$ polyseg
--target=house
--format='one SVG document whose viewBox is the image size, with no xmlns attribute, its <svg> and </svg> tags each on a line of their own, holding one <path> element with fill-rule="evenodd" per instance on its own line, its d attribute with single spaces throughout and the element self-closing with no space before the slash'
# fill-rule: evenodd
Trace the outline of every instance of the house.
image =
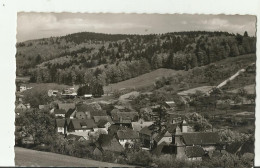
<svg viewBox="0 0 260 168">
<path fill-rule="evenodd" d="M 83 98 L 88 99 L 92 98 L 94 96 L 91 94 L 85 94 L 83 97 Z"/>
<path fill-rule="evenodd" d="M 103 116 L 93 116 L 95 123 L 97 123 L 101 120 L 104 120 L 110 122 L 112 125 L 113 123 L 113 122 L 110 116 L 106 115 L 101 115 Z"/>
<path fill-rule="evenodd" d="M 136 121 L 138 118 L 138 113 L 136 112 L 111 112 L 111 117 L 114 123 L 118 125 L 124 126 L 131 127 L 131 122 Z"/>
<path fill-rule="evenodd" d="M 55 117 L 65 118 L 66 111 L 63 109 L 54 109 L 54 113 Z"/>
<path fill-rule="evenodd" d="M 75 118 L 76 114 L 76 108 L 72 109 L 69 109 L 65 115 L 65 119 L 66 118 L 72 119 Z"/>
<path fill-rule="evenodd" d="M 19 87 L 19 91 L 22 92 L 27 90 L 27 87 L 24 85 L 22 85 Z"/>
<path fill-rule="evenodd" d="M 89 134 L 90 132 L 94 132 L 97 127 L 97 126 L 94 121 L 93 119 L 71 119 L 68 125 L 67 131 L 68 133 L 69 134 L 73 132 L 85 132 Z"/>
<path fill-rule="evenodd" d="M 62 91 L 61 96 L 63 96 L 65 98 L 74 98 L 78 95 L 77 94 L 74 88 L 71 88 L 63 90 L 63 93 Z"/>
<path fill-rule="evenodd" d="M 55 121 L 55 125 L 58 133 L 66 134 L 65 133 L 65 119 L 56 119 Z"/>
<path fill-rule="evenodd" d="M 39 108 L 40 110 L 45 109 L 50 109 L 50 106 L 48 105 L 39 105 Z"/>
<path fill-rule="evenodd" d="M 156 146 L 162 144 L 160 143 L 164 142 L 168 144 L 171 144 L 172 142 L 172 134 L 168 133 L 170 132 L 166 130 L 168 129 L 163 130 L 161 133 L 160 133 L 154 138 L 155 144 Z"/>
<path fill-rule="evenodd" d="M 174 110 L 176 107 L 176 103 L 173 101 L 165 101 L 164 104 L 164 106 L 168 109 Z"/>
<path fill-rule="evenodd" d="M 140 119 L 136 122 L 131 122 L 131 123 L 133 130 L 134 130 L 139 133 L 142 128 L 151 126 L 154 122 L 155 121 L 145 121 L 142 119 Z"/>
<path fill-rule="evenodd" d="M 97 123 L 99 129 L 102 129 L 107 132 L 109 128 L 113 123 L 114 125 L 114 123 L 111 118 L 110 116 L 94 116 L 94 120 L 96 124 Z"/>
<path fill-rule="evenodd" d="M 191 161 L 202 161 L 202 158 L 205 154 L 205 152 L 202 147 L 198 146 L 187 146 L 185 149 L 185 153 L 187 157 L 188 160 Z"/>
<path fill-rule="evenodd" d="M 113 135 L 109 135 L 103 134 L 101 135 L 100 135 L 97 141 L 96 145 L 100 150 L 101 152 L 108 151 L 112 152 L 116 154 L 121 154 L 124 150 L 124 148 L 123 147 Z"/>
<path fill-rule="evenodd" d="M 105 120 L 99 120 L 97 123 L 98 128 L 107 132 L 108 134 L 108 130 L 111 125 L 112 125 L 109 121 Z"/>
<path fill-rule="evenodd" d="M 54 96 L 55 98 L 58 94 L 58 90 L 48 90 L 48 96 L 50 97 Z"/>
<path fill-rule="evenodd" d="M 102 111 L 101 107 L 97 104 L 96 104 L 90 103 L 92 104 L 81 104 L 76 107 L 76 118 L 82 119 L 86 118 L 89 119 L 94 117 L 95 116 L 107 116 L 107 115 L 105 111 Z"/>
<path fill-rule="evenodd" d="M 154 144 L 153 139 L 156 135 L 157 137 L 157 133 L 155 133 L 155 131 L 150 127 L 152 126 L 148 127 L 147 126 L 143 128 L 142 128 L 139 133 L 140 140 L 143 146 L 143 147 L 151 149 L 152 148 Z"/>
<path fill-rule="evenodd" d="M 17 109 L 26 110 L 27 108 L 27 106 L 21 103 L 17 105 L 16 108 Z"/>
<path fill-rule="evenodd" d="M 125 129 L 127 130 L 118 130 L 117 132 L 117 136 L 116 136 L 119 141 L 120 144 L 125 148 L 132 148 L 135 142 L 138 141 L 139 141 L 139 136 L 137 132 L 133 130 L 129 129 Z"/>
</svg>

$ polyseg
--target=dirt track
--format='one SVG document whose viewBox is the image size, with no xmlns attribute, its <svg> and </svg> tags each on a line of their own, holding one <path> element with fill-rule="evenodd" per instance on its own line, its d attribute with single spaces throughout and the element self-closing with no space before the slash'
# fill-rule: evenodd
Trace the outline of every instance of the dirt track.
<svg viewBox="0 0 260 168">
<path fill-rule="evenodd" d="M 27 149 L 23 148 L 15 147 L 15 165 L 18 166 L 53 166 L 74 167 L 133 167 L 131 166 L 124 165 L 109 163 L 96 161 L 94 160 L 78 158 L 64 155 L 47 152 L 44 152 Z"/>
</svg>

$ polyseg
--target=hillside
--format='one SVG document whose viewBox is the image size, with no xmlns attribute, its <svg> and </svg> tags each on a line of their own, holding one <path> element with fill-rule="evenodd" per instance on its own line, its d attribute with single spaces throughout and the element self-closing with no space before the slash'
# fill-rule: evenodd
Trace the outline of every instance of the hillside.
<svg viewBox="0 0 260 168">
<path fill-rule="evenodd" d="M 65 155 L 57 154 L 48 152 L 44 152 L 27 149 L 18 147 L 15 147 L 15 166 L 23 166 L 28 167 L 32 166 L 39 167 L 46 167 L 50 166 L 59 167 L 133 167 L 129 165 L 123 165 L 112 163 L 103 162 L 87 159 L 78 158 Z"/>
<path fill-rule="evenodd" d="M 153 85 L 154 85 L 155 81 L 161 78 L 162 77 L 168 77 L 173 76 L 179 74 L 183 74 L 187 72 L 185 71 L 178 71 L 170 69 L 161 68 L 159 69 L 158 69 L 148 73 L 146 73 L 137 77 L 129 79 L 124 81 L 109 85 L 104 87 L 104 91 L 106 92 L 110 92 L 115 90 L 126 89 L 136 89 L 146 87 Z"/>
<path fill-rule="evenodd" d="M 210 32 L 196 31 L 194 32 L 180 32 L 160 34 L 142 35 L 112 35 L 97 33 L 82 32 L 59 37 L 53 37 L 17 43 L 17 51 L 16 55 L 17 71 L 17 76 L 30 76 L 31 82 L 48 83 L 60 83 L 69 85 L 78 84 L 89 83 L 95 79 L 103 85 L 113 84 L 145 74 L 160 68 L 166 68 L 176 70 L 187 70 L 202 66 L 232 57 L 235 57 L 243 54 L 254 53 L 256 49 L 255 45 L 256 41 L 255 37 L 249 37 L 246 32 L 244 36 L 239 34 L 236 35 L 225 32 Z"/>
</svg>

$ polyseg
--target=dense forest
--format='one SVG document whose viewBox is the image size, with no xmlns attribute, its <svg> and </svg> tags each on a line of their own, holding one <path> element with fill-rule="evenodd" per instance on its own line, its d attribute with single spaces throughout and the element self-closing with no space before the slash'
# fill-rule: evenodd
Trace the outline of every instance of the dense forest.
<svg viewBox="0 0 260 168">
<path fill-rule="evenodd" d="M 256 38 L 248 36 L 247 31 L 243 35 L 237 34 L 232 34 L 225 32 L 216 32 L 193 31 L 189 32 L 178 32 L 162 34 L 138 35 L 129 35 L 92 33 L 86 32 L 71 34 L 60 37 L 53 37 L 17 43 L 17 52 L 16 56 L 17 70 L 17 76 L 30 76 L 32 82 L 51 82 L 67 84 L 85 84 L 94 81 L 102 85 L 114 83 L 138 76 L 159 68 L 168 68 L 178 70 L 187 70 L 205 65 L 231 57 L 235 57 L 242 54 L 255 53 L 256 49 Z"/>
</svg>

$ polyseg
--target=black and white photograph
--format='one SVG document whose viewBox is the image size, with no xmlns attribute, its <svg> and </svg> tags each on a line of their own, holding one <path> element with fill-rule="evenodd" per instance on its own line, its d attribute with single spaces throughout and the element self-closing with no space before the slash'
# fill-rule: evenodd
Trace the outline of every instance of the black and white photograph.
<svg viewBox="0 0 260 168">
<path fill-rule="evenodd" d="M 257 17 L 253 15 L 203 14 L 166 14 L 108 13 L 44 12 L 17 12 L 16 54 L 15 105 L 15 148 L 15 166 L 45 166 L 80 167 L 141 167 L 164 168 L 198 167 L 249 168 L 254 166 L 255 150 L 256 60 L 256 29 Z"/>
</svg>

